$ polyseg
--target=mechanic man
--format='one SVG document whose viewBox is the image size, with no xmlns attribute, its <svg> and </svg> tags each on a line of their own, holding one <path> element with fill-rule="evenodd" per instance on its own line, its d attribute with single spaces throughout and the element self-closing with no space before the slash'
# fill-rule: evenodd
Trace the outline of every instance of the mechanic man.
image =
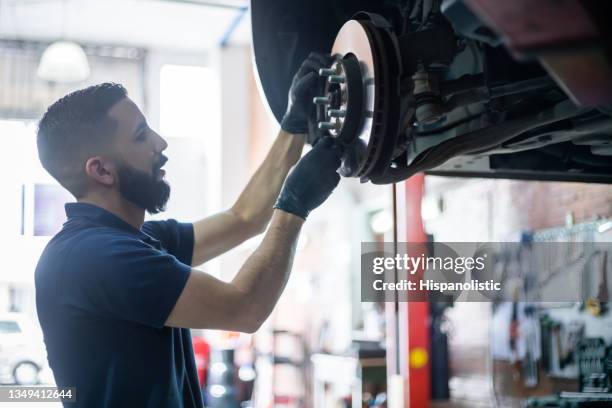
<svg viewBox="0 0 612 408">
<path fill-rule="evenodd" d="M 312 53 L 295 74 L 290 90 L 288 108 L 281 124 L 281 130 L 269 153 L 233 206 L 228 210 L 196 222 L 183 224 L 174 220 L 144 222 L 145 211 L 154 214 L 163 210 L 171 189 L 163 179 L 166 141 L 148 126 L 145 118 L 121 85 L 105 83 L 71 93 L 51 105 L 40 121 L 37 140 L 40 159 L 46 170 L 78 200 L 66 205 L 67 222 L 44 250 L 35 272 L 37 312 L 44 334 L 49 363 L 59 387 L 76 387 L 76 403 L 65 403 L 71 407 L 202 407 L 189 329 L 218 329 L 254 333 L 272 310 L 287 282 L 300 229 L 309 212 L 324 202 L 338 183 L 341 149 L 328 138 L 320 139 L 299 162 L 307 131 L 308 113 L 321 80 L 315 71 L 330 64 L 330 57 Z M 263 240 L 229 284 L 193 268 L 266 230 Z"/>
</svg>

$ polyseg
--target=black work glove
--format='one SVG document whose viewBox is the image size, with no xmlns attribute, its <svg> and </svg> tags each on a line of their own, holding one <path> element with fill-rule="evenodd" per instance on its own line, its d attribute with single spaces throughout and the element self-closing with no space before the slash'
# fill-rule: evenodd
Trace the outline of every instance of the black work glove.
<svg viewBox="0 0 612 408">
<path fill-rule="evenodd" d="M 342 148 L 330 137 L 323 137 L 315 145 L 297 164 L 286 180 L 274 207 L 306 219 L 309 213 L 327 199 L 339 182 L 340 176 L 336 171 L 341 164 Z"/>
<path fill-rule="evenodd" d="M 319 69 L 329 67 L 333 61 L 333 56 L 312 52 L 302 64 L 294 76 L 289 92 L 287 110 L 281 122 L 281 128 L 289 133 L 296 134 L 306 134 L 308 131 L 308 116 L 314 113 L 313 97 L 322 94 L 325 80 L 318 75 Z"/>
</svg>

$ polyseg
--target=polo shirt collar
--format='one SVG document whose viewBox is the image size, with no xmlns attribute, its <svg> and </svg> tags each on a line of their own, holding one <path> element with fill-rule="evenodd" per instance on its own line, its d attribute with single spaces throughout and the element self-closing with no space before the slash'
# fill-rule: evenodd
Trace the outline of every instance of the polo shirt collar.
<svg viewBox="0 0 612 408">
<path fill-rule="evenodd" d="M 136 228 L 111 212 L 103 208 L 90 203 L 76 202 L 71 203 L 65 203 L 65 209 L 67 218 L 70 219 L 82 217 L 93 220 L 102 225 L 116 228 L 140 235 L 147 238 L 152 238 L 142 231 Z"/>
</svg>

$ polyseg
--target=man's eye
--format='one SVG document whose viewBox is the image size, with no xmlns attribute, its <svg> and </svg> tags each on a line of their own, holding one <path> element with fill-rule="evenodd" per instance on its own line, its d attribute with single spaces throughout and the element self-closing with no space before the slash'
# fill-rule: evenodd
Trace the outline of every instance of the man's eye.
<svg viewBox="0 0 612 408">
<path fill-rule="evenodd" d="M 140 132 L 136 138 L 137 141 L 144 141 L 146 138 L 146 132 L 141 132 L 141 134 Z"/>
</svg>

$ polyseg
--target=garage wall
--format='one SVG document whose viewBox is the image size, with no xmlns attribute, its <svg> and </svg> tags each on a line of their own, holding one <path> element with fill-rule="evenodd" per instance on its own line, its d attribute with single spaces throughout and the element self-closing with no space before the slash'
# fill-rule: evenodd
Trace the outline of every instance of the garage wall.
<svg viewBox="0 0 612 408">
<path fill-rule="evenodd" d="M 519 181 L 508 180 L 472 179 L 451 178 L 428 176 L 426 180 L 426 190 L 424 206 L 427 210 L 423 214 L 428 232 L 433 233 L 438 241 L 498 241 L 515 237 L 522 231 L 536 230 L 564 226 L 568 222 L 576 224 L 594 219 L 612 217 L 612 189 L 609 185 L 576 183 Z"/>
<path fill-rule="evenodd" d="M 510 182 L 508 186 L 509 191 L 510 205 L 519 213 L 524 215 L 522 224 L 527 228 L 536 229 L 542 229 L 565 225 L 567 221 L 572 221 L 576 224 L 598 218 L 607 218 L 612 217 L 612 187 L 608 185 L 575 183 L 527 182 Z"/>
<path fill-rule="evenodd" d="M 608 185 L 573 183 L 478 179 L 467 179 L 427 176 L 423 212 L 426 230 L 434 235 L 436 241 L 446 242 L 461 241 L 473 242 L 518 241 L 522 232 L 561 227 L 571 223 L 577 224 L 600 218 L 612 218 L 612 188 Z M 481 383 L 481 391 L 493 393 L 489 382 L 494 374 L 490 358 L 481 358 L 489 355 L 491 341 L 504 342 L 500 338 L 507 330 L 507 325 L 497 331 L 494 339 L 490 335 L 493 323 L 490 303 L 467 303 L 457 302 L 446 314 L 451 327 L 449 339 L 451 350 L 451 370 L 454 377 L 451 386 L 453 395 L 463 395 L 469 383 Z M 584 321 L 587 335 L 601 335 L 603 331 L 609 333 L 612 326 L 612 317 L 596 318 L 575 309 L 552 310 L 550 315 L 560 322 L 579 318 Z"/>
</svg>

